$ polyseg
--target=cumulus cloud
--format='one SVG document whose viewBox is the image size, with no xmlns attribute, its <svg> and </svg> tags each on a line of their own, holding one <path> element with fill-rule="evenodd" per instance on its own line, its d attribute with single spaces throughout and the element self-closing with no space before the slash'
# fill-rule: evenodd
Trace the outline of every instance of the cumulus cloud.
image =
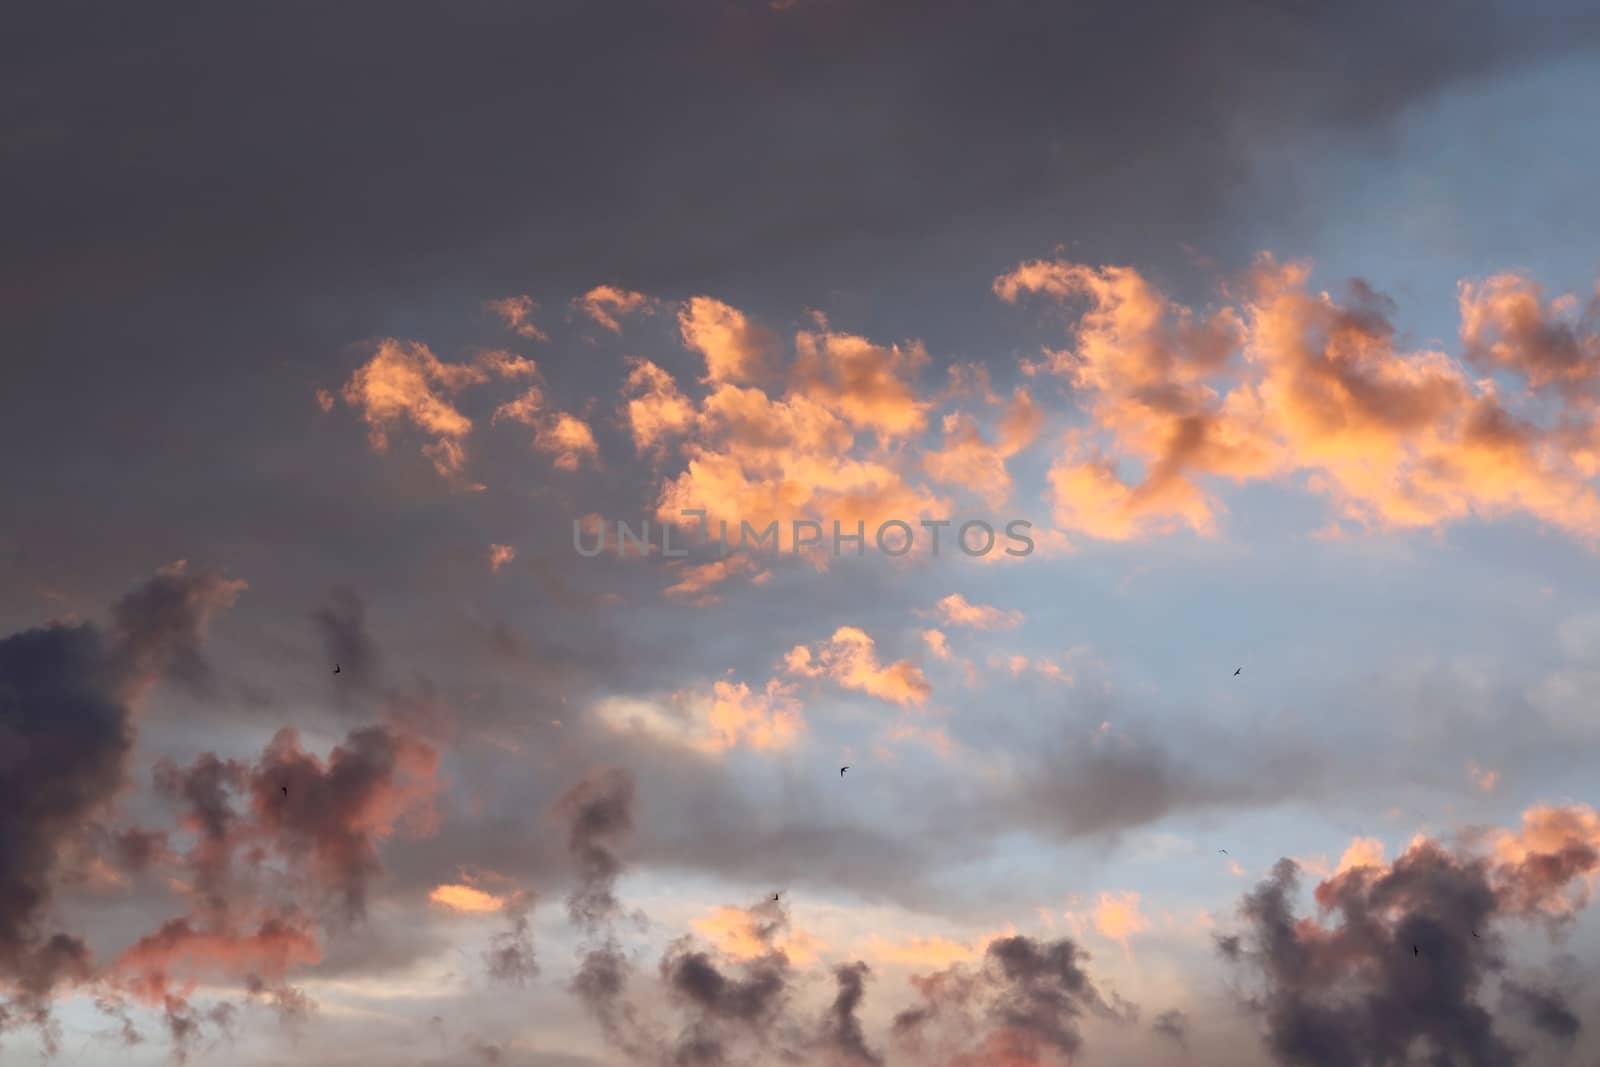
<svg viewBox="0 0 1600 1067">
<path fill-rule="evenodd" d="M 1005 461 L 1030 445 L 1037 438 L 1044 419 L 1026 388 L 1018 387 L 999 424 L 997 441 L 991 443 L 985 439 L 975 418 L 961 411 L 944 415 L 942 426 L 944 438 L 943 448 L 925 451 L 922 462 L 929 476 L 937 482 L 961 486 L 983 498 L 990 507 L 1002 507 L 1012 495 L 1012 479 Z"/>
<path fill-rule="evenodd" d="M 628 357 L 628 372 L 623 388 L 626 399 L 624 414 L 636 448 L 641 453 L 649 453 L 689 431 L 696 423 L 698 412 L 693 402 L 684 395 L 671 375 L 653 362 L 639 357 Z"/>
<path fill-rule="evenodd" d="M 956 593 L 942 598 L 935 607 L 936 614 L 946 625 L 986 630 L 1009 630 L 1020 626 L 1025 619 L 1021 611 L 1001 609 L 993 606 L 970 603 L 962 594 Z"/>
<path fill-rule="evenodd" d="M 906 658 L 884 666 L 879 661 L 874 640 L 864 631 L 856 627 L 841 626 L 830 639 L 815 649 L 803 645 L 795 646 L 784 660 L 790 673 L 806 677 L 827 677 L 843 688 L 859 691 L 900 706 L 922 708 L 932 694 L 932 688 L 918 665 Z"/>
<path fill-rule="evenodd" d="M 653 303 L 647 295 L 608 285 L 598 285 L 574 301 L 574 305 L 584 314 L 600 326 L 614 333 L 621 334 L 621 325 L 617 317 L 643 311 L 647 313 L 653 309 Z"/>
<path fill-rule="evenodd" d="M 517 295 L 485 302 L 485 308 L 499 318 L 507 330 L 527 339 L 541 341 L 549 341 L 548 335 L 533 322 L 532 317 L 539 305 L 528 295 Z"/>
<path fill-rule="evenodd" d="M 567 412 L 557 412 L 548 418 L 537 422 L 534 443 L 535 448 L 552 456 L 554 465 L 559 470 L 576 471 L 586 462 L 593 462 L 598 457 L 598 446 L 591 429 L 583 420 Z"/>
<path fill-rule="evenodd" d="M 1336 521 L 1377 528 L 1424 528 L 1471 517 L 1494 519 L 1523 513 L 1592 542 L 1600 532 L 1600 499 L 1593 490 L 1595 409 L 1587 387 L 1599 346 L 1593 317 L 1572 319 L 1573 301 L 1541 303 L 1536 287 L 1521 277 L 1503 276 L 1461 288 L 1463 357 L 1397 348 L 1393 303 L 1356 279 L 1343 300 L 1308 290 L 1310 266 L 1261 257 L 1242 284 L 1240 305 L 1203 313 L 1173 303 L 1133 269 L 1035 260 L 995 280 L 995 293 L 1010 302 L 1035 293 L 1086 305 L 1071 328 L 1072 347 L 1050 353 L 1030 370 L 1066 376 L 1083 399 L 1093 427 L 1071 433 L 1050 474 L 1057 526 L 1102 539 L 1123 540 L 1184 529 L 1213 534 L 1222 507 L 1210 484 L 1220 479 L 1239 483 L 1296 476 L 1332 502 Z M 1468 374 L 1470 364 L 1519 376 L 1532 396 L 1549 400 L 1544 412 L 1520 414 L 1501 398 L 1493 381 Z M 1123 474 L 1130 462 L 1143 472 L 1135 482 Z"/>
<path fill-rule="evenodd" d="M 495 378 L 531 377 L 537 370 L 532 362 L 501 352 L 486 352 L 469 364 L 443 362 L 425 345 L 418 342 L 387 338 L 377 342 L 369 359 L 354 371 L 341 392 L 346 404 L 358 410 L 367 426 L 370 446 L 377 452 L 387 451 L 392 433 L 401 424 L 409 424 L 427 439 L 421 450 L 441 476 L 456 480 L 462 473 L 466 460 L 466 440 L 472 430 L 473 422 L 454 405 L 451 398 L 469 386 L 481 385 Z"/>
<path fill-rule="evenodd" d="M 678 320 L 684 345 L 701 356 L 706 364 L 705 381 L 712 383 L 758 381 L 771 372 L 777 349 L 777 339 L 771 332 L 748 318 L 743 312 L 721 301 L 705 296 L 696 296 L 685 303 L 679 311 Z"/>
</svg>

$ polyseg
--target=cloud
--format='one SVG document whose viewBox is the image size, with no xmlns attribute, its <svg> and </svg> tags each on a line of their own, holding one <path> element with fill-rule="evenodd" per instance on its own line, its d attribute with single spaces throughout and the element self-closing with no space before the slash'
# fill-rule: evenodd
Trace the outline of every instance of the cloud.
<svg viewBox="0 0 1600 1067">
<path fill-rule="evenodd" d="M 1013 610 L 1005 610 L 991 606 L 969 603 L 962 594 L 956 593 L 942 598 L 934 609 L 946 625 L 965 627 L 983 630 L 1009 630 L 1020 626 L 1024 620 L 1023 612 Z"/>
<path fill-rule="evenodd" d="M 455 883 L 447 883 L 435 887 L 429 894 L 430 901 L 449 910 L 472 914 L 498 912 L 506 903 L 505 899 L 486 892 L 470 885 Z"/>
<path fill-rule="evenodd" d="M 1129 940 L 1133 935 L 1149 930 L 1149 923 L 1139 910 L 1139 893 L 1132 891 L 1125 891 L 1117 893 L 1104 892 L 1100 894 L 1093 913 L 1094 929 L 1103 936 L 1120 944 L 1125 952 L 1131 955 Z"/>
<path fill-rule="evenodd" d="M 1163 1012 L 1152 1021 L 1151 1031 L 1172 1041 L 1181 1049 L 1188 1050 L 1188 1019 L 1184 1012 L 1174 1009 Z"/>
<path fill-rule="evenodd" d="M 670 374 L 651 361 L 638 357 L 627 357 L 628 373 L 623 389 L 627 398 L 624 412 L 636 449 L 642 454 L 658 450 L 669 441 L 690 431 L 696 423 L 698 415 L 695 405 L 683 394 Z"/>
<path fill-rule="evenodd" d="M 835 997 L 828 1009 L 818 1044 L 831 1063 L 839 1067 L 880 1067 L 884 1062 L 883 1056 L 868 1045 L 858 1013 L 871 972 L 866 963 L 858 962 L 836 966 L 833 972 L 837 989 Z"/>
<path fill-rule="evenodd" d="M 578 869 L 579 884 L 569 897 L 568 908 L 572 921 L 586 929 L 594 929 L 619 915 L 620 906 L 614 894 L 615 881 L 621 870 L 621 862 L 616 850 L 633 829 L 635 787 L 632 775 L 624 769 L 616 768 L 596 772 L 573 786 L 556 801 L 553 811 L 568 826 L 568 850 Z"/>
<path fill-rule="evenodd" d="M 554 465 L 558 470 L 575 471 L 587 461 L 592 462 L 598 455 L 598 445 L 589 426 L 582 420 L 567 412 L 559 412 L 537 425 L 534 444 L 536 449 L 554 456 Z"/>
<path fill-rule="evenodd" d="M 352 589 L 340 586 L 331 591 L 329 604 L 317 610 L 312 617 L 322 635 L 327 660 L 340 668 L 337 688 L 342 700 L 349 689 L 370 690 L 377 684 L 381 653 L 366 628 L 364 603 Z"/>
<path fill-rule="evenodd" d="M 854 428 L 874 432 L 880 440 L 901 439 L 924 429 L 929 403 L 918 398 L 911 378 L 930 361 L 923 343 L 883 346 L 856 335 L 832 332 L 825 327 L 817 331 L 800 331 L 796 337 L 796 359 L 793 370 L 795 388 L 813 401 L 839 412 Z"/>
<path fill-rule="evenodd" d="M 1293 861 L 1283 859 L 1239 907 L 1248 934 L 1218 939 L 1223 954 L 1260 980 L 1256 1003 L 1264 1021 L 1268 1051 L 1278 1063 L 1381 1063 L 1400 1055 L 1417 1039 L 1428 1040 L 1440 1056 L 1463 1062 L 1512 1065 L 1523 1061 L 1482 1001 L 1487 980 L 1507 967 L 1497 950 L 1496 929 L 1515 918 L 1570 916 L 1575 899 L 1566 895 L 1600 864 L 1592 842 L 1597 816 L 1590 808 L 1535 808 L 1526 813 L 1522 830 L 1488 834 L 1489 855 L 1470 850 L 1451 851 L 1421 838 L 1390 866 L 1363 865 L 1346 869 L 1315 887 L 1319 912 L 1338 921 L 1295 915 L 1298 870 Z M 1565 1030 L 1554 1008 L 1542 1017 L 1554 1032 Z M 1533 1006 L 1536 1016 L 1553 1003 L 1547 999 Z"/>
<path fill-rule="evenodd" d="M 991 444 L 984 439 L 977 422 L 971 415 L 954 411 L 943 418 L 944 448 L 923 453 L 922 463 L 929 476 L 937 482 L 961 486 L 982 497 L 990 507 L 999 508 L 1010 498 L 1013 482 L 1005 461 L 1028 446 L 1037 438 L 1044 419 L 1026 389 L 1018 387 L 1000 423 L 998 443 Z"/>
<path fill-rule="evenodd" d="M 0 639 L 0 721 L 8 740 L 0 749 L 0 860 L 0 984 L 8 989 L 7 1015 L 47 1027 L 50 995 L 59 983 L 88 979 L 94 966 L 87 944 L 74 934 L 44 928 L 51 914 L 58 857 L 113 798 L 123 784 L 135 737 L 135 713 L 147 690 L 172 668 L 180 679 L 192 679 L 206 671 L 198 649 L 211 614 L 232 604 L 244 585 L 209 573 L 192 573 L 181 563 L 166 567 L 115 604 L 109 629 L 85 623 L 26 630 Z"/>
<path fill-rule="evenodd" d="M 1495 519 L 1523 513 L 1590 542 L 1600 536 L 1600 502 L 1591 483 L 1600 466 L 1592 460 L 1596 410 L 1586 385 L 1600 342 L 1593 323 L 1561 318 L 1562 300 L 1542 308 L 1530 282 L 1510 275 L 1462 288 L 1464 361 L 1519 376 L 1547 414 L 1519 414 L 1502 401 L 1494 381 L 1470 377 L 1463 363 L 1439 351 L 1404 352 L 1396 347 L 1392 302 L 1356 279 L 1343 302 L 1307 290 L 1310 266 L 1261 256 L 1241 286 L 1242 304 L 1202 314 L 1172 302 L 1133 269 L 1034 260 L 995 280 L 995 292 L 1011 303 L 1032 292 L 1087 303 L 1071 331 L 1072 345 L 1029 369 L 1068 377 L 1092 421 L 1092 429 L 1073 431 L 1049 475 L 1058 527 L 1103 539 L 1126 540 L 1185 529 L 1214 534 L 1222 506 L 1209 485 L 1219 478 L 1244 483 L 1295 476 L 1333 503 L 1336 522 L 1388 529 L 1431 527 L 1472 517 Z M 1122 477 L 1129 461 L 1143 472 L 1136 482 Z"/>
<path fill-rule="evenodd" d="M 797 646 L 786 656 L 786 667 L 792 673 L 807 677 L 825 676 L 844 688 L 859 691 L 905 707 L 924 707 L 933 690 L 918 666 L 908 659 L 899 660 L 886 666 L 879 663 L 873 638 L 857 627 L 842 626 L 814 652 L 805 645 Z"/>
<path fill-rule="evenodd" d="M 368 428 L 369 443 L 375 452 L 386 452 L 397 424 L 408 423 L 430 440 L 421 449 L 441 477 L 456 479 L 462 474 L 466 458 L 465 442 L 473 427 L 471 420 L 453 405 L 450 398 L 469 386 L 484 384 L 494 378 L 524 377 L 536 373 L 533 363 L 501 352 L 485 352 L 472 364 L 444 363 L 424 343 L 387 338 L 376 342 L 371 357 L 354 371 L 341 392 L 346 404 L 359 410 Z"/>
<path fill-rule="evenodd" d="M 532 317 L 538 305 L 532 298 L 526 295 L 518 295 L 485 302 L 485 308 L 498 317 L 508 330 L 522 337 L 538 341 L 549 341 L 549 336 L 532 321 Z"/>
<path fill-rule="evenodd" d="M 531 934 L 530 912 L 533 904 L 532 898 L 525 892 L 518 892 L 501 902 L 500 911 L 506 921 L 506 928 L 495 935 L 485 953 L 488 974 L 492 980 L 521 987 L 538 974 L 539 970 Z"/>
<path fill-rule="evenodd" d="M 598 285 L 574 301 L 574 305 L 597 324 L 614 333 L 622 333 L 618 316 L 630 314 L 641 311 L 648 313 L 654 307 L 651 299 L 644 294 L 606 285 Z"/>
<path fill-rule="evenodd" d="M 1083 966 L 1089 958 L 1069 939 L 1045 942 L 1018 935 L 990 942 L 978 971 L 959 964 L 912 980 L 922 999 L 922 1005 L 901 1012 L 894 1018 L 893 1033 L 923 1062 L 940 1062 L 952 1067 L 975 1067 L 979 1064 L 1004 1063 L 1011 1067 L 1043 1067 L 1057 1058 L 1073 1060 L 1082 1047 L 1081 1020 L 1088 1013 L 1116 1019 L 1123 1009 L 1104 998 Z M 972 1024 L 979 1017 L 987 1023 L 987 1029 Z"/>
<path fill-rule="evenodd" d="M 488 556 L 491 572 L 497 573 L 501 568 L 515 559 L 516 553 L 515 548 L 509 545 L 491 544 L 489 548 Z"/>
<path fill-rule="evenodd" d="M 710 593 L 715 587 L 741 576 L 758 575 L 761 570 L 751 554 L 741 552 L 698 564 L 684 564 L 674 571 L 677 580 L 663 591 L 666 597 L 691 600 L 696 606 L 708 606 L 720 602 L 720 598 Z"/>
<path fill-rule="evenodd" d="M 754 959 L 772 952 L 781 952 L 795 965 L 804 967 L 815 963 L 823 946 L 819 939 L 804 931 L 792 928 L 787 908 L 781 902 L 768 899 L 748 908 L 721 906 L 692 921 L 690 928 L 720 952 L 738 961 Z"/>
<path fill-rule="evenodd" d="M 704 358 L 706 365 L 705 381 L 712 383 L 740 383 L 761 380 L 771 372 L 777 349 L 777 339 L 770 331 L 751 321 L 739 310 L 718 300 L 705 296 L 696 296 L 687 301 L 679 311 L 678 321 L 684 345 Z"/>
</svg>

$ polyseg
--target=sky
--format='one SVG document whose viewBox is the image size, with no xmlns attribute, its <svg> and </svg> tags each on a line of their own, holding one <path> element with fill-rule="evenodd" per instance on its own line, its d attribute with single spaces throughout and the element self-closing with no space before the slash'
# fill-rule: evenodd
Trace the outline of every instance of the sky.
<svg viewBox="0 0 1600 1067">
<path fill-rule="evenodd" d="M 1600 205 L 1600 14 L 1578 2 L 1132 4 L 867 0 L 55 5 L 19 14 L 0 42 L 0 428 L 0 1057 L 6 1064 L 501 1067 L 1045 1067 L 1136 1064 L 1212 1067 L 1535 1067 L 1600 1063 L 1600 818 L 1593 785 L 1600 669 Z"/>
</svg>

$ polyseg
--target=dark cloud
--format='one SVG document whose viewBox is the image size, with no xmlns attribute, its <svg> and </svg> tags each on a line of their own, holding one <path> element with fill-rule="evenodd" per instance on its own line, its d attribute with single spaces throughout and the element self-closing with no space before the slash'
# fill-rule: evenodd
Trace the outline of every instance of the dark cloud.
<svg viewBox="0 0 1600 1067">
<path fill-rule="evenodd" d="M 630 998 L 628 989 L 634 970 L 616 940 L 608 940 L 604 944 L 588 949 L 583 953 L 579 967 L 569 985 L 570 991 L 598 1023 L 607 1042 L 631 1059 L 641 1059 L 662 1045 L 662 1038 L 651 1031 Z"/>
<path fill-rule="evenodd" d="M 488 973 L 492 979 L 520 986 L 539 972 L 531 936 L 529 915 L 533 902 L 526 894 L 519 892 L 505 903 L 501 910 L 507 927 L 496 935 L 485 954 Z"/>
<path fill-rule="evenodd" d="M 1507 980 L 1502 986 L 1502 992 L 1511 1011 L 1522 1016 L 1538 1031 L 1568 1045 L 1576 1039 L 1581 1029 L 1581 1021 L 1573 1010 L 1565 993 L 1559 990 L 1542 988 Z"/>
<path fill-rule="evenodd" d="M 1162 1013 L 1153 1020 L 1151 1027 L 1153 1032 L 1172 1041 L 1183 1049 L 1188 1050 L 1188 1018 L 1181 1010 L 1172 1009 Z"/>
<path fill-rule="evenodd" d="M 7 1015 L 42 1023 L 48 1015 L 48 996 L 59 981 L 87 979 L 91 970 L 90 951 L 76 936 L 39 928 L 50 907 L 57 857 L 83 833 L 122 784 L 134 738 L 133 704 L 175 663 L 184 677 L 196 678 L 199 640 L 210 612 L 231 602 L 241 586 L 209 574 L 188 574 L 180 564 L 165 569 L 117 603 L 107 633 L 89 624 L 29 630 L 0 640 L 0 828 L 0 979 L 10 982 L 14 991 Z"/>
<path fill-rule="evenodd" d="M 332 678 L 334 689 L 342 703 L 347 702 L 352 692 L 361 693 L 369 691 L 377 684 L 380 659 L 379 648 L 366 630 L 364 602 L 353 590 L 342 586 L 334 589 L 330 595 L 330 603 L 314 612 L 313 619 L 321 633 L 328 662 L 327 670 L 330 674 L 336 665 L 340 673 Z"/>
<path fill-rule="evenodd" d="M 1089 958 L 1070 938 L 1046 943 L 1021 935 L 990 941 L 981 969 L 975 971 L 961 965 L 913 979 L 923 1003 L 897 1014 L 892 1027 L 897 1038 L 920 1055 L 944 1054 L 951 1064 L 994 1060 L 1024 1067 L 1043 1064 L 1058 1056 L 1070 1060 L 1082 1048 L 1081 1020 L 1087 1013 L 1109 1018 L 1125 1018 L 1135 1010 L 1120 999 L 1103 996 L 1083 966 Z M 940 1031 L 936 1040 L 927 1037 L 930 1030 Z"/>
<path fill-rule="evenodd" d="M 835 967 L 833 973 L 837 988 L 836 994 L 824 1017 L 819 1044 L 826 1061 L 839 1067 L 881 1067 L 884 1061 L 883 1056 L 868 1046 L 858 1013 L 865 994 L 866 983 L 872 972 L 866 964 L 860 961 Z"/>
<path fill-rule="evenodd" d="M 1300 871 L 1286 859 L 1240 904 L 1247 935 L 1218 940 L 1225 957 L 1259 979 L 1260 989 L 1247 1000 L 1265 1018 L 1268 1050 L 1279 1063 L 1334 1067 L 1401 1062 L 1417 1043 L 1432 1048 L 1438 1061 L 1509 1067 L 1524 1062 L 1524 1053 L 1509 1040 L 1484 1002 L 1486 985 L 1506 970 L 1494 928 L 1512 919 L 1545 917 L 1556 894 L 1594 869 L 1594 860 L 1570 862 L 1585 849 L 1578 837 L 1588 826 L 1575 810 L 1534 809 L 1524 855 L 1498 861 L 1424 841 L 1414 845 L 1390 867 L 1355 867 L 1318 884 L 1314 895 L 1322 913 L 1338 921 L 1304 919 L 1296 913 Z M 1537 990 L 1509 979 L 1502 983 L 1509 1007 L 1547 1034 L 1571 1041 L 1578 1027 L 1561 991 Z M 1517 838 L 1500 838 L 1502 848 Z"/>
<path fill-rule="evenodd" d="M 571 788 L 556 801 L 554 813 L 568 824 L 568 848 L 579 875 L 579 884 L 569 897 L 568 906 L 572 920 L 587 929 L 592 929 L 618 915 L 620 907 L 614 893 L 614 885 L 622 865 L 615 849 L 632 830 L 635 787 L 631 772 L 615 768 L 595 773 Z"/>
<path fill-rule="evenodd" d="M 708 953 L 681 942 L 668 950 L 660 964 L 660 978 L 670 1000 L 684 1012 L 685 1020 L 672 1052 L 673 1061 L 686 1067 L 707 1067 L 728 1062 L 730 1046 L 742 1040 L 762 1044 L 771 1038 L 787 1006 L 791 991 L 792 973 L 787 960 L 781 953 L 773 953 L 742 963 L 737 976 L 726 975 Z"/>
<path fill-rule="evenodd" d="M 381 870 L 375 844 L 406 817 L 431 818 L 431 802 L 437 788 L 438 753 L 427 743 L 383 725 L 356 729 L 332 751 L 325 763 L 301 748 L 298 734 L 292 729 L 280 730 L 249 774 L 248 786 L 254 813 L 285 854 L 304 862 L 323 888 L 335 893 L 347 919 L 365 915 L 368 879 Z"/>
</svg>

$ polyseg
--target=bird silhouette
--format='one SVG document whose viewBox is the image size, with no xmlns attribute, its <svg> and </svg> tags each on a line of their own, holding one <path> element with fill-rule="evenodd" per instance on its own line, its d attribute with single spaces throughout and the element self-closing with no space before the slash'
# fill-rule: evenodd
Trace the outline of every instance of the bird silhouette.
<svg viewBox="0 0 1600 1067">
<path fill-rule="evenodd" d="M 781 893 L 774 893 L 771 899 L 774 903 L 780 900 Z"/>
<path fill-rule="evenodd" d="M 336 674 L 341 673 L 340 665 L 336 663 L 333 673 Z"/>
<path fill-rule="evenodd" d="M 1234 673 L 1234 676 L 1239 676 L 1242 671 L 1242 666 L 1237 668 Z"/>
<path fill-rule="evenodd" d="M 287 786 L 280 786 L 284 796 L 287 797 L 288 793 Z"/>
<path fill-rule="evenodd" d="M 1217 851 L 1221 854 L 1228 855 L 1228 851 L 1225 849 L 1220 849 Z"/>
<path fill-rule="evenodd" d="M 1414 952 L 1414 956 L 1420 956 L 1420 949 L 1416 944 L 1413 947 Z"/>
<path fill-rule="evenodd" d="M 850 769 L 848 765 L 841 767 L 840 772 L 841 777 L 843 777 L 846 771 Z"/>
<path fill-rule="evenodd" d="M 1473 931 L 1472 932 L 1472 936 L 1476 939 L 1480 938 L 1479 937 L 1479 936 L 1475 930 Z"/>
</svg>

